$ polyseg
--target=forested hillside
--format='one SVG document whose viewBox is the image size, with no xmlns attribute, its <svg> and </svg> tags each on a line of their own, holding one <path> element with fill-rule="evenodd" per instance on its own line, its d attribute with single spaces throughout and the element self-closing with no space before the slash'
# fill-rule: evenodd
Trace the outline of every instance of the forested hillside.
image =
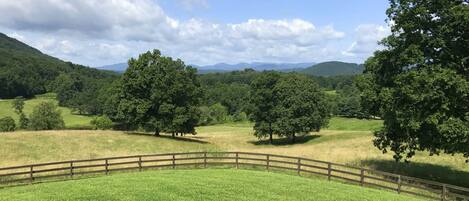
<svg viewBox="0 0 469 201">
<path fill-rule="evenodd" d="M 108 71 L 103 71 L 63 61 L 40 52 L 40 51 L 4 34 L 0 33 L 0 98 L 11 98 L 19 96 L 28 97 L 54 90 L 53 81 L 61 74 L 71 76 L 77 79 L 91 81 L 95 80 L 112 79 L 118 77 L 115 73 Z"/>
<path fill-rule="evenodd" d="M 360 74 L 364 71 L 364 66 L 359 64 L 352 63 L 348 63 L 336 61 L 332 61 L 328 62 L 325 62 L 314 65 L 299 72 L 306 74 L 317 76 L 328 76 L 349 75 L 353 75 Z"/>
</svg>

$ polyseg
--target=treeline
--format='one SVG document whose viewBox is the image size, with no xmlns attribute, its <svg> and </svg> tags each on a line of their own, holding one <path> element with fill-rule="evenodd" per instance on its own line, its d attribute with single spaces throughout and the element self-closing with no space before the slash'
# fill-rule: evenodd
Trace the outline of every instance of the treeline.
<svg viewBox="0 0 469 201">
<path fill-rule="evenodd" d="M 252 70 L 254 69 L 246 69 L 242 71 L 236 71 L 225 73 L 215 73 L 203 74 L 199 76 L 204 93 L 202 104 L 204 105 L 203 110 L 207 117 L 203 119 L 211 119 L 214 121 L 201 121 L 206 124 L 220 123 L 220 119 L 225 120 L 240 121 L 248 119 L 251 114 L 253 109 L 250 100 L 251 85 L 253 81 L 266 73 Z M 355 75 L 341 76 L 321 77 L 306 75 L 304 76 L 316 83 L 322 90 L 326 91 L 327 104 L 329 105 L 331 114 L 335 115 L 351 117 L 366 118 L 370 117 L 366 113 L 362 111 L 360 103 L 360 94 L 356 86 L 359 76 Z M 280 73 L 287 75 L 296 73 Z M 220 117 L 223 113 L 226 117 Z"/>
</svg>

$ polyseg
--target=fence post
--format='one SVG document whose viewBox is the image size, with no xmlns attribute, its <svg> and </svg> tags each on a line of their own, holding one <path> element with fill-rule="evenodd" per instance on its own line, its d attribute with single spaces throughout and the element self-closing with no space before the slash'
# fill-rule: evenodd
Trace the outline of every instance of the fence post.
<svg viewBox="0 0 469 201">
<path fill-rule="evenodd" d="M 328 178 L 329 182 L 331 179 L 331 163 L 330 162 L 326 163 L 328 164 L 328 168 L 327 171 L 328 169 L 328 173 L 327 176 L 328 174 Z"/>
<path fill-rule="evenodd" d="M 270 155 L 267 155 L 266 158 L 267 162 L 266 160 L 266 167 L 267 171 L 269 171 L 270 161 Z"/>
<path fill-rule="evenodd" d="M 301 160 L 302 159 L 298 158 L 297 163 L 297 174 L 300 175 L 301 167 Z"/>
<path fill-rule="evenodd" d="M 31 165 L 30 168 L 30 182 L 32 183 L 34 179 L 33 174 L 33 165 Z"/>
<path fill-rule="evenodd" d="M 236 169 L 239 169 L 239 154 L 240 153 L 236 152 L 235 161 L 236 165 Z"/>
<path fill-rule="evenodd" d="M 204 168 L 208 167 L 207 166 L 207 152 L 204 152 Z"/>
<path fill-rule="evenodd" d="M 401 188 L 402 184 L 401 175 L 398 175 L 398 186 L 397 191 L 399 195 L 401 192 Z"/>
<path fill-rule="evenodd" d="M 105 159 L 105 174 L 107 175 L 109 172 L 108 165 L 109 167 L 108 159 Z"/>
<path fill-rule="evenodd" d="M 73 167 L 74 169 L 73 165 L 73 161 L 71 162 L 70 163 L 70 176 L 72 179 L 74 174 L 73 171 Z"/>
<path fill-rule="evenodd" d="M 172 157 L 172 168 L 175 169 L 175 154 L 173 154 Z"/>
<path fill-rule="evenodd" d="M 441 199 L 442 201 L 446 201 L 447 199 L 446 200 L 447 196 L 447 189 L 446 184 L 443 184 L 442 188 L 442 192 Z"/>
<path fill-rule="evenodd" d="M 364 175 L 364 170 L 362 167 L 360 170 L 360 186 L 363 186 L 364 184 L 364 178 L 365 180 Z"/>
<path fill-rule="evenodd" d="M 139 159 L 138 163 L 139 167 L 139 171 L 142 171 L 142 156 L 139 156 Z"/>
</svg>

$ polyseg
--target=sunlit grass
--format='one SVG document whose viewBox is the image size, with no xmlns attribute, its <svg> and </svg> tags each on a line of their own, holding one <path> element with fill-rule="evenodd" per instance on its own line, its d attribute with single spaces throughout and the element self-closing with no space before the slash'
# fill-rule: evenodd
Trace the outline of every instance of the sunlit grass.
<svg viewBox="0 0 469 201">
<path fill-rule="evenodd" d="M 74 159 L 82 159 L 113 156 L 186 151 L 240 151 L 270 153 L 306 157 L 316 159 L 360 166 L 445 182 L 463 186 L 469 187 L 469 166 L 461 155 L 452 156 L 445 154 L 438 156 L 428 156 L 428 152 L 418 152 L 410 164 L 400 163 L 395 163 L 391 153 L 384 154 L 372 145 L 373 134 L 371 130 L 379 129 L 382 125 L 382 121 L 376 120 L 365 120 L 334 117 L 330 122 L 329 127 L 305 137 L 299 137 L 296 144 L 291 144 L 289 140 L 276 138 L 273 145 L 260 141 L 253 135 L 252 122 L 241 122 L 199 127 L 195 136 L 190 135 L 173 139 L 167 135 L 160 137 L 156 137 L 150 134 L 134 133 L 115 131 L 72 130 L 54 131 L 19 131 L 11 133 L 0 133 L 0 157 L 1 155 L 0 166 L 5 166 Z"/>
<path fill-rule="evenodd" d="M 197 170 L 169 170 L 149 171 L 138 173 L 124 173 L 103 177 L 38 184 L 34 185 L 0 189 L 0 200 L 17 201 L 66 200 L 72 201 L 77 200 L 142 200 L 175 200 L 179 201 L 190 200 L 277 200 L 318 200 L 331 201 L 335 200 L 366 201 L 378 200 L 382 201 L 415 200 L 419 199 L 390 192 L 333 182 L 321 179 L 311 179 L 283 174 L 261 171 L 225 169 L 201 169 Z"/>
<path fill-rule="evenodd" d="M 64 118 L 65 126 L 68 128 L 91 128 L 90 122 L 93 117 L 86 115 L 81 115 L 74 113 L 70 108 L 62 107 L 58 107 L 62 112 L 62 117 Z M 28 115 L 32 112 L 33 108 L 40 103 L 49 101 L 57 104 L 57 100 L 55 98 L 55 94 L 49 93 L 50 94 L 39 95 L 34 98 L 26 100 L 25 103 L 24 112 Z M 0 100 L 0 118 L 4 117 L 9 116 L 15 119 L 16 123 L 18 123 L 18 115 L 14 111 L 12 107 L 13 99 L 9 99 L 5 100 Z"/>
</svg>

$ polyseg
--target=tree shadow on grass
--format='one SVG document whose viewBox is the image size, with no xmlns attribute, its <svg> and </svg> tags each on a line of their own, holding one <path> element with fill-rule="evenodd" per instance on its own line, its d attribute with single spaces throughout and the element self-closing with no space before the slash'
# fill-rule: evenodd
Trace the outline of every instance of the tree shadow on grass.
<svg viewBox="0 0 469 201">
<path fill-rule="evenodd" d="M 408 176 L 429 180 L 445 183 L 451 184 L 464 187 L 469 187 L 469 172 L 457 170 L 449 166 L 446 166 L 431 164 L 415 162 L 406 163 L 402 162 L 397 163 L 397 162 L 389 160 L 382 160 L 373 159 L 369 160 L 365 160 L 360 162 L 362 166 L 363 165 L 371 168 L 372 169 Z"/>
<path fill-rule="evenodd" d="M 124 132 L 128 135 L 135 135 L 151 137 L 156 138 L 160 138 L 167 139 L 171 140 L 188 142 L 204 144 L 209 144 L 209 142 L 197 139 L 196 139 L 193 137 L 189 138 L 187 137 L 183 137 L 177 136 L 173 137 L 169 135 L 161 135 L 157 136 L 153 134 L 142 132 Z"/>
<path fill-rule="evenodd" d="M 293 143 L 290 138 L 277 138 L 273 139 L 273 143 L 271 145 L 269 139 L 256 140 L 248 141 L 250 143 L 254 145 L 268 145 L 281 146 L 297 144 L 303 144 L 315 139 L 321 137 L 320 135 L 307 135 L 303 136 L 297 136 L 295 142 Z"/>
</svg>

